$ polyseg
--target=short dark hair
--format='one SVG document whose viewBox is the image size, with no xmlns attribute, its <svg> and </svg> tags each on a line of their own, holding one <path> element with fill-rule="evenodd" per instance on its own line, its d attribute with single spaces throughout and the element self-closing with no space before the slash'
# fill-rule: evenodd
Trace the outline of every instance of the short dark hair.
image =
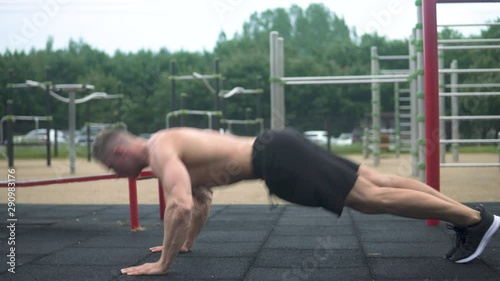
<svg viewBox="0 0 500 281">
<path fill-rule="evenodd" d="M 128 136 L 129 134 L 127 131 L 121 128 L 109 128 L 100 132 L 96 137 L 93 144 L 93 154 L 95 159 L 100 160 L 106 155 L 113 146 L 113 145 L 117 143 L 119 139 L 123 136 Z"/>
</svg>

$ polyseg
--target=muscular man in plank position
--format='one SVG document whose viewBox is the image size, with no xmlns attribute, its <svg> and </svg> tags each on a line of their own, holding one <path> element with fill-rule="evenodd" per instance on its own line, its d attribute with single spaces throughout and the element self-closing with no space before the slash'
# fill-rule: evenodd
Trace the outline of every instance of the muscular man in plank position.
<svg viewBox="0 0 500 281">
<path fill-rule="evenodd" d="M 328 152 L 310 142 L 300 133 L 292 129 L 277 131 L 268 130 L 256 138 L 223 135 L 213 131 L 205 131 L 189 128 L 176 128 L 157 132 L 147 141 L 136 137 L 124 131 L 114 130 L 103 131 L 96 139 L 94 145 L 95 158 L 120 175 L 137 177 L 143 168 L 150 166 L 153 172 L 161 181 L 164 191 L 166 206 L 164 217 L 164 238 L 162 247 L 151 247 L 151 251 L 162 251 L 158 262 L 121 269 L 124 275 L 157 275 L 166 273 L 179 252 L 189 251 L 207 219 L 212 199 L 212 187 L 229 184 L 248 179 L 263 179 L 272 194 L 290 202 L 307 206 L 322 207 L 340 216 L 345 206 L 367 214 L 387 214 L 420 219 L 437 219 L 452 223 L 456 234 L 454 247 L 445 255 L 453 262 L 466 263 L 479 256 L 500 225 L 500 218 L 488 212 L 481 206 L 472 209 L 436 191 L 423 183 L 410 179 L 380 173 Z"/>
</svg>

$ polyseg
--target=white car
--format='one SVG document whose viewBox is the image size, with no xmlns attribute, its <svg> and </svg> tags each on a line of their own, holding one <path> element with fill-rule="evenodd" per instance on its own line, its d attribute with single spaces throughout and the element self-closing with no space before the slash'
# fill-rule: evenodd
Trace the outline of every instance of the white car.
<svg viewBox="0 0 500 281">
<path fill-rule="evenodd" d="M 109 125 L 91 125 L 90 128 L 90 136 L 87 136 L 87 127 L 85 124 L 79 131 L 75 132 L 76 135 L 75 140 L 75 144 L 79 146 L 87 146 L 88 138 L 90 139 L 90 144 L 93 144 L 95 138 L 99 132 L 107 128 L 112 127 Z"/>
<path fill-rule="evenodd" d="M 26 144 L 46 144 L 46 135 L 47 129 L 36 129 L 29 132 L 25 135 L 23 136 L 19 136 L 14 142 Z M 60 144 L 65 143 L 67 142 L 65 134 L 61 131 L 57 129 L 57 143 Z M 54 143 L 55 137 L 55 131 L 56 130 L 52 129 L 50 131 L 50 135 L 51 143 Z"/>
<path fill-rule="evenodd" d="M 353 137 L 351 133 L 343 133 L 336 139 L 334 144 L 338 146 L 345 146 L 352 145 L 353 143 Z"/>
<path fill-rule="evenodd" d="M 305 137 L 314 143 L 318 144 L 319 145 L 325 145 L 327 144 L 328 136 L 327 131 L 319 130 L 315 130 L 311 131 L 305 131 L 304 134 Z"/>
</svg>

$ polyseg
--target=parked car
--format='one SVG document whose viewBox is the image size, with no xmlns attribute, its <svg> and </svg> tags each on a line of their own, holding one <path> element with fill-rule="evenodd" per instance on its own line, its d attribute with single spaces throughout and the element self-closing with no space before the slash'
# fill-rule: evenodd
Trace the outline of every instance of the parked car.
<svg viewBox="0 0 500 281">
<path fill-rule="evenodd" d="M 352 145 L 353 143 L 353 135 L 350 133 L 341 133 L 339 137 L 335 139 L 334 145 L 341 146 L 345 146 Z"/>
<path fill-rule="evenodd" d="M 88 138 L 87 133 L 87 127 L 85 124 L 80 130 L 76 132 L 75 143 L 76 145 L 81 146 L 87 146 L 87 142 Z M 107 128 L 111 127 L 111 125 L 101 124 L 93 124 L 91 125 L 90 126 L 90 134 L 89 138 L 90 140 L 90 144 L 93 144 L 95 138 L 99 132 Z"/>
<path fill-rule="evenodd" d="M 152 135 L 153 134 L 147 133 L 142 133 L 137 137 L 148 140 Z"/>
<path fill-rule="evenodd" d="M 36 129 L 27 133 L 26 135 L 22 136 L 16 136 L 14 139 L 14 143 L 27 144 L 46 144 L 47 137 L 46 132 L 47 134 L 47 129 Z M 57 143 L 59 144 L 66 143 L 67 141 L 65 134 L 61 131 L 57 129 Z M 51 128 L 50 133 L 50 138 L 52 143 L 54 143 L 56 137 L 55 134 L 55 130 Z"/>
<path fill-rule="evenodd" d="M 319 130 L 313 130 L 311 131 L 305 131 L 304 134 L 305 137 L 314 143 L 318 144 L 319 145 L 327 145 L 328 135 L 327 131 Z"/>
</svg>

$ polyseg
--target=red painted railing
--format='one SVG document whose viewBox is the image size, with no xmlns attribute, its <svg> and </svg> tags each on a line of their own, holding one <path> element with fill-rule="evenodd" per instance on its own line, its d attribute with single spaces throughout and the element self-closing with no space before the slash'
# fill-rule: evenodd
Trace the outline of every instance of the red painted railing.
<svg viewBox="0 0 500 281">
<path fill-rule="evenodd" d="M 107 175 L 87 176 L 66 178 L 52 179 L 28 181 L 17 181 L 13 182 L 5 181 L 0 181 L 0 188 L 12 187 L 13 183 L 17 189 L 18 188 L 41 186 L 46 185 L 61 184 L 83 182 L 124 178 L 115 174 L 105 174 Z M 137 192 L 137 180 L 141 180 L 155 178 L 155 177 L 151 171 L 144 171 L 136 178 L 128 178 L 129 192 L 130 216 L 130 222 L 131 230 L 138 230 L 140 227 L 139 222 Z M 161 220 L 163 218 L 163 214 L 165 207 L 165 201 L 160 181 L 158 181 L 159 191 L 160 213 Z"/>
</svg>

